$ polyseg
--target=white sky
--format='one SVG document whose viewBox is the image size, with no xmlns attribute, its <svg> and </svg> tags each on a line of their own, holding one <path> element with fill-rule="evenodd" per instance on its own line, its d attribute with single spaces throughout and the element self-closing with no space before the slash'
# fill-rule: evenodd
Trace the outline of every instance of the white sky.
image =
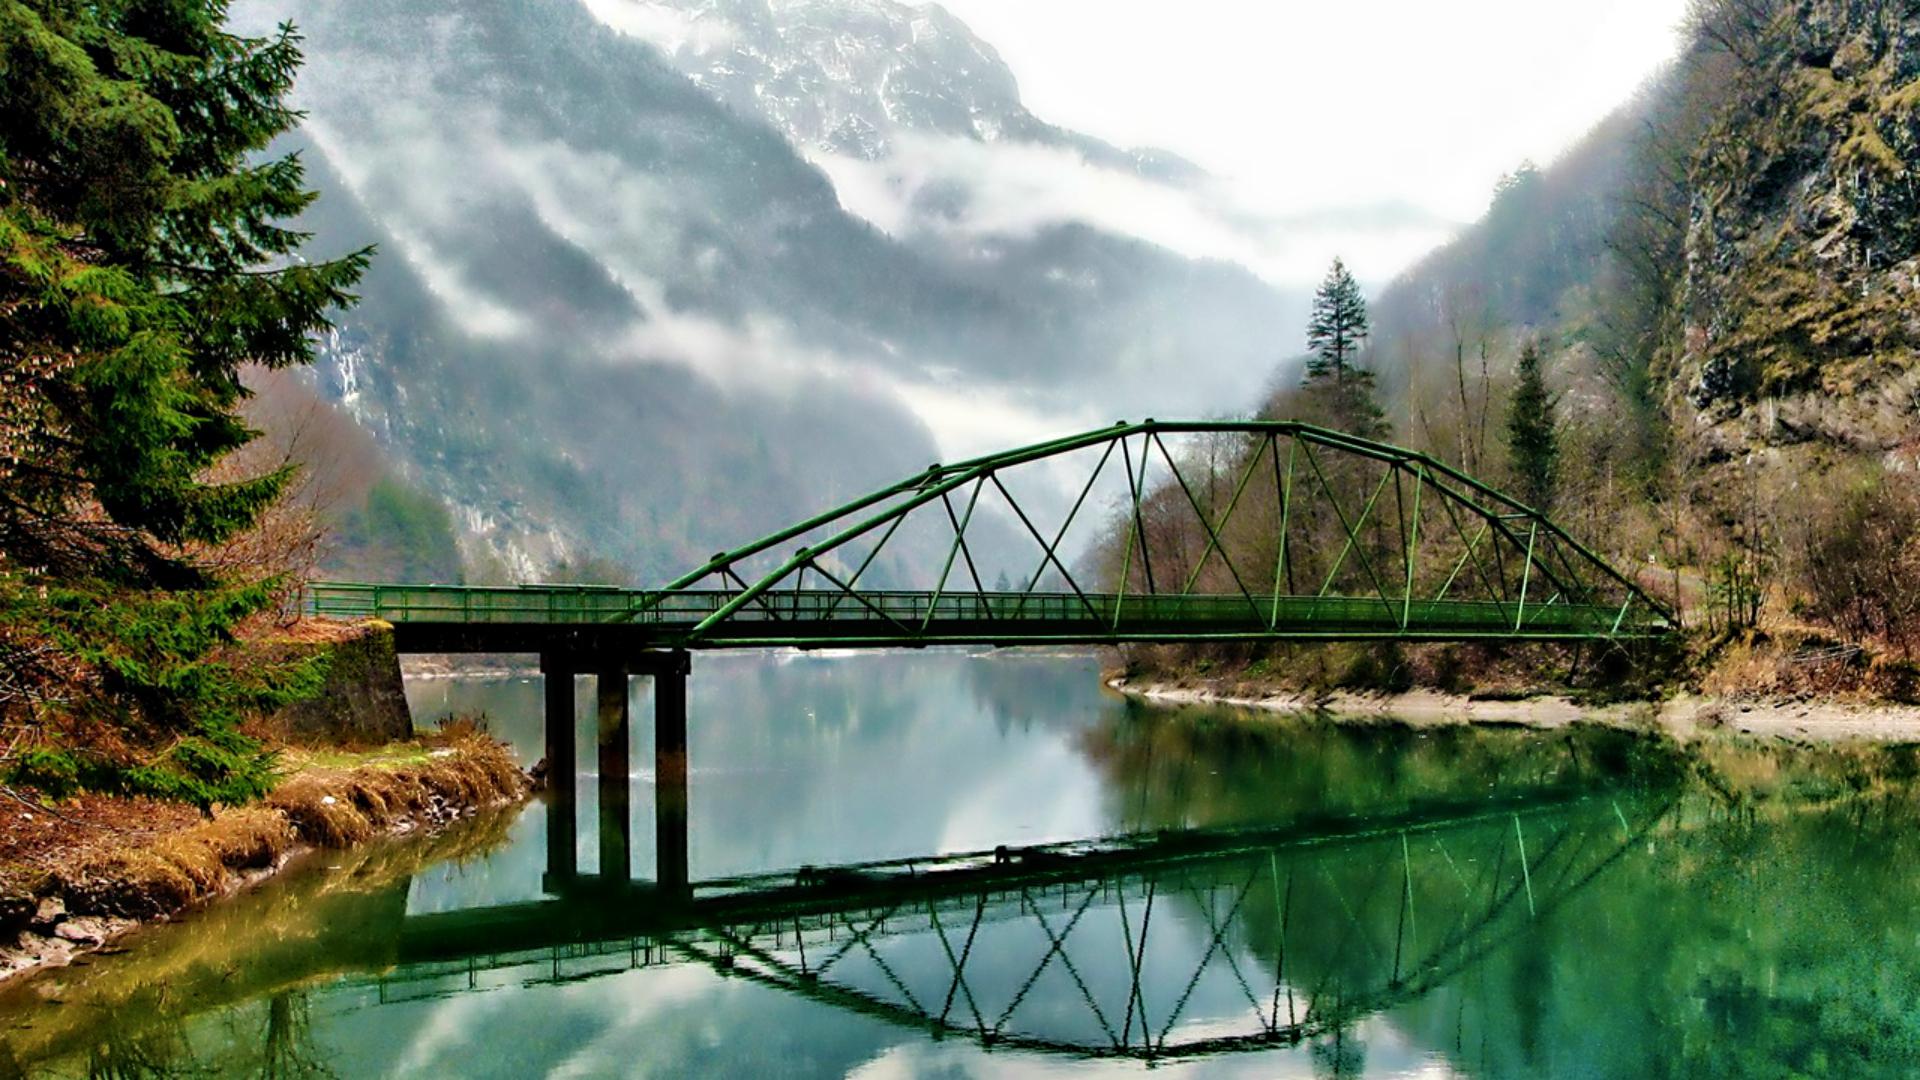
<svg viewBox="0 0 1920 1080">
<path fill-rule="evenodd" d="M 1260 203 L 1279 215 L 1400 200 L 1462 223 L 1479 217 L 1499 176 L 1527 157 L 1545 164 L 1633 93 L 1672 53 L 1687 0 L 1614 0 L 1598 5 L 1555 0 L 1363 0 L 1310 4 L 1290 0 L 941 0 L 1001 53 L 1019 78 L 1025 103 L 1044 119 L 1127 145 L 1164 146 L 1251 190 Z M 1399 267 L 1371 266 L 1372 275 L 1390 274 Z"/>
</svg>

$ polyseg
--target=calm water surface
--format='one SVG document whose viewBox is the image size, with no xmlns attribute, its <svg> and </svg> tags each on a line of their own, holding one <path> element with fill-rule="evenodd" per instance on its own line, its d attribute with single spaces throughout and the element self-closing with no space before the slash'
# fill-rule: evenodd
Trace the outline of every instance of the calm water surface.
<svg viewBox="0 0 1920 1080">
<path fill-rule="evenodd" d="M 1807 771 L 1761 755 L 1693 781 L 1649 741 L 1618 732 L 1418 731 L 1133 705 L 1101 691 L 1092 658 L 931 653 L 843 658 L 700 657 L 691 687 L 691 906 L 653 891 L 652 775 L 634 777 L 632 866 L 613 874 L 598 865 L 592 778 L 581 778 L 580 881 L 548 879 L 546 802 L 479 818 L 438 836 L 322 855 L 244 896 L 0 995 L 0 1076 L 1084 1075 L 1140 1071 L 1249 1076 L 1641 1076 L 1912 1075 L 1920 1062 L 1920 824 L 1907 791 L 1840 761 Z M 417 717 L 480 711 L 529 763 L 539 753 L 539 679 L 417 681 L 409 687 Z M 634 681 L 635 764 L 652 762 L 646 680 Z"/>
</svg>

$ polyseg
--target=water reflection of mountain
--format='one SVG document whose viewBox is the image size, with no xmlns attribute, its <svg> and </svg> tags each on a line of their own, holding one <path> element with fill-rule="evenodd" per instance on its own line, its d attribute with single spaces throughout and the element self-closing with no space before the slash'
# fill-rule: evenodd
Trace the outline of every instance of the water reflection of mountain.
<svg viewBox="0 0 1920 1080">
<path fill-rule="evenodd" d="M 1108 831 L 1099 815 L 1098 780 L 1074 748 L 1073 733 L 1120 706 L 1099 689 L 1095 659 L 976 657 L 954 652 L 831 657 L 701 656 L 690 684 L 690 746 L 693 873 L 710 876 L 811 862 L 824 864 L 1022 842 L 1070 839 Z M 443 681 L 409 688 L 422 717 L 453 710 L 487 712 L 491 727 L 531 762 L 541 752 L 539 680 L 524 681 Z M 635 724 L 635 864 L 644 873 L 651 864 L 651 729 L 640 721 Z M 592 745 L 591 692 L 583 683 L 575 725 L 580 745 Z M 1015 693 L 1028 693 L 1044 722 L 1012 722 Z M 634 679 L 635 717 L 651 716 L 649 681 Z"/>
<path fill-rule="evenodd" d="M 1112 696 L 1091 692 L 1102 658 L 1091 652 L 1052 653 L 1027 650 L 1002 650 L 977 654 L 964 669 L 965 684 L 980 709 L 991 716 L 998 732 L 1040 730 L 1072 734 L 1110 715 L 1123 706 Z M 1081 686 L 1065 686 L 1059 676 L 1064 665 L 1084 673 L 1086 680 Z"/>
<path fill-rule="evenodd" d="M 587 882 L 546 903 L 419 916 L 405 911 L 407 860 L 355 872 L 359 884 L 342 888 L 316 876 L 240 934 L 192 935 L 122 966 L 114 978 L 75 980 L 91 1023 L 14 1032 L 13 1048 L 35 1059 L 108 1054 L 117 1075 L 166 1074 L 191 1067 L 240 1072 L 264 1060 L 319 1062 L 328 1028 L 469 994 L 538 993 L 692 966 L 899 1029 L 974 1040 L 980 1047 L 1082 1058 L 1183 1058 L 1307 1048 L 1329 1061 L 1357 1061 L 1369 1018 L 1424 998 L 1557 911 L 1660 820 L 1660 810 L 1608 802 L 1439 819 L 1404 814 L 1320 830 L 1222 830 L 829 870 L 709 883 L 691 902 Z M 93 1026 L 111 1014 L 107 1039 L 95 1040 Z"/>
<path fill-rule="evenodd" d="M 131 939 L 128 951 L 0 992 L 0 1075 L 244 1075 L 328 1068 L 338 1075 L 529 1075 L 844 1074 L 865 1068 L 911 1075 L 1099 1071 L 1152 1054 L 1159 1070 L 1254 1075 L 1656 1076 L 1817 1074 L 1905 1076 L 1919 1068 L 1920 828 L 1905 770 L 1795 751 L 1715 763 L 1707 786 L 1669 748 L 1620 732 L 1424 731 L 1128 706 L 1096 693 L 1088 663 L 991 671 L 1001 660 L 932 655 L 706 668 L 705 711 L 696 698 L 694 846 L 708 846 L 698 912 L 640 889 L 598 890 L 589 878 L 532 910 L 543 888 L 540 806 L 431 839 L 328 855 L 250 894 Z M 1041 845 L 1020 831 L 1049 798 L 1084 809 L 1049 839 L 1130 833 L 1130 838 Z M 711 879 L 807 862 L 812 871 Z M 1080 718 L 1053 730 L 1045 702 Z"/>
</svg>

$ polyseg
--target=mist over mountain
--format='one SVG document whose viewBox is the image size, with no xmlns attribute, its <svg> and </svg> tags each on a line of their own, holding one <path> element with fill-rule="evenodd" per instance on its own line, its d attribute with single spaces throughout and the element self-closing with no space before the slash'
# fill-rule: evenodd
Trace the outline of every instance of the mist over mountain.
<svg viewBox="0 0 1920 1080">
<path fill-rule="evenodd" d="M 937 461 L 1129 416 L 1195 414 L 1237 407 L 1298 341 L 1305 299 L 1238 264 L 1154 242 L 1159 233 L 1199 231 L 1175 210 L 1227 235 L 1241 226 L 1193 207 L 1198 170 L 1167 155 L 1120 150 L 1034 119 L 993 51 L 941 10 L 859 0 L 643 4 L 612 0 L 534 6 L 484 0 L 449 9 L 419 0 L 374 0 L 347 8 L 304 0 L 259 0 L 236 10 L 242 27 L 293 20 L 306 36 L 307 63 L 297 87 L 306 162 L 322 197 L 308 222 L 321 253 L 377 242 L 382 254 L 322 357 L 322 382 L 411 473 L 450 501 L 483 574 L 532 579 L 563 557 L 606 556 L 655 581 L 715 551 Z M 962 145 L 994 153 L 894 185 L 882 175 Z M 1122 198 L 1086 201 L 1075 174 Z"/>
<path fill-rule="evenodd" d="M 1023 105 L 1015 75 L 992 46 L 938 4 L 911 5 L 885 0 L 586 0 L 589 10 L 610 27 L 656 46 L 673 65 L 736 112 L 765 119 L 832 180 L 843 206 L 897 239 L 961 259 L 987 244 L 1029 237 L 1048 226 L 1076 223 L 1147 241 L 1194 258 L 1233 261 L 1293 296 L 1318 279 L 1333 247 L 1373 256 L 1375 265 L 1391 265 L 1443 241 L 1459 224 L 1402 201 L 1277 210 L 1268 195 L 1210 173 L 1177 155 L 1151 147 L 1121 147 L 1038 118 Z"/>
<path fill-rule="evenodd" d="M 1119 149 L 1101 140 L 1044 122 L 1023 105 L 1015 76 L 993 48 L 938 4 L 910 5 L 881 0 L 584 0 L 588 10 L 609 26 L 655 45 L 671 64 L 738 113 L 765 117 L 798 148 L 879 161 L 893 154 L 902 138 L 944 136 L 987 142 L 1028 143 L 1076 151 L 1095 166 L 1124 169 L 1173 183 L 1203 179 L 1203 170 L 1176 155 L 1153 149 Z"/>
</svg>

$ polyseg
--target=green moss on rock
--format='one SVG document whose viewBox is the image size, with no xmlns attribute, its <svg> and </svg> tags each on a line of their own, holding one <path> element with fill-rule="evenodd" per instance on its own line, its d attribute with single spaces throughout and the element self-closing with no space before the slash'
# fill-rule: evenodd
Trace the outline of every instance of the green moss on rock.
<svg viewBox="0 0 1920 1080">
<path fill-rule="evenodd" d="M 325 673 L 321 687 L 313 697 L 280 710 L 268 722 L 287 741 L 299 744 L 373 745 L 413 738 L 414 730 L 406 699 L 391 625 L 371 621 L 346 638 L 317 645 L 291 645 L 287 648 L 310 650 L 324 657 Z"/>
</svg>

